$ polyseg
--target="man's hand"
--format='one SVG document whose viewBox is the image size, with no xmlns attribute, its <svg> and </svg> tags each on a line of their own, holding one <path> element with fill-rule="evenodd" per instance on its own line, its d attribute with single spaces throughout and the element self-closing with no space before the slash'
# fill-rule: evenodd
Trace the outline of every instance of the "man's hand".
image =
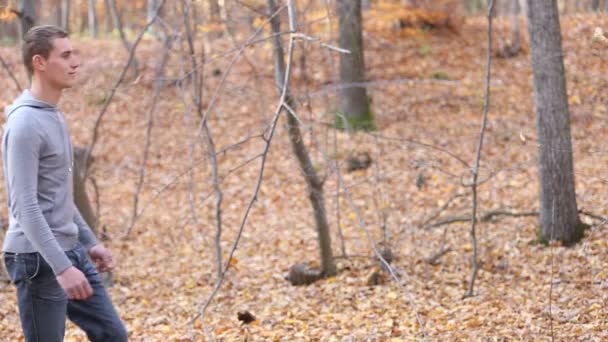
<svg viewBox="0 0 608 342">
<path fill-rule="evenodd" d="M 96 265 L 97 270 L 100 272 L 108 272 L 114 270 L 114 264 L 112 254 L 109 250 L 102 245 L 99 244 L 94 246 L 89 250 L 89 254 L 92 260 Z"/>
<path fill-rule="evenodd" d="M 93 291 L 88 281 L 84 275 L 80 270 L 73 266 L 71 266 L 56 277 L 59 284 L 63 289 L 66 293 L 69 299 L 74 300 L 84 300 L 92 296 Z"/>
</svg>

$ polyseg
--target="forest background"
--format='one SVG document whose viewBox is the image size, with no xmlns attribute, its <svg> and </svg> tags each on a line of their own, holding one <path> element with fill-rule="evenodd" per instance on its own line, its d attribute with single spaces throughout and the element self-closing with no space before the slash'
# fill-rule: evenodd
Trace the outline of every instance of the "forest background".
<svg viewBox="0 0 608 342">
<path fill-rule="evenodd" d="M 218 341 L 603 340 L 608 339 L 608 283 L 606 165 L 608 153 L 602 142 L 608 132 L 608 64 L 606 36 L 608 1 L 586 0 L 545 1 L 546 11 L 528 5 L 534 1 L 316 0 L 147 0 L 3 0 L 0 8 L 1 106 L 8 105 L 29 83 L 20 58 L 20 36 L 33 24 L 56 24 L 68 29 L 83 63 L 75 87 L 66 91 L 60 104 L 77 147 L 76 199 L 87 220 L 118 260 L 116 272 L 104 276 L 133 341 Z M 544 134 L 535 99 L 535 74 L 546 61 L 533 62 L 529 9 L 545 18 L 559 13 L 563 65 L 567 91 L 556 97 L 567 120 L 571 152 L 575 225 L 566 225 L 566 239 L 554 222 L 562 220 L 561 203 L 541 201 L 543 191 L 557 192 L 568 187 L 562 177 L 545 191 L 541 170 Z M 0 277 L 0 341 L 22 341 L 13 288 L 2 273 Z M 86 341 L 85 334 L 69 322 L 65 341 Z M 5 205 L 0 207 L 0 217 L 5 230 L 8 214 Z M 354 44 L 358 19 L 362 44 Z M 568 172 L 565 167 L 549 173 Z M 2 188 L 0 202 L 7 202 Z"/>
</svg>

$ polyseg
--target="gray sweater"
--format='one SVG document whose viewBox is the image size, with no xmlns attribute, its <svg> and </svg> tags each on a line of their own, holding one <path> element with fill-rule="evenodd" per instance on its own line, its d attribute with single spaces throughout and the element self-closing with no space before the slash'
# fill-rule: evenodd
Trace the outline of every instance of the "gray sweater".
<svg viewBox="0 0 608 342">
<path fill-rule="evenodd" d="M 5 125 L 2 143 L 2 150 L 9 211 L 9 227 L 5 237 L 3 248 L 3 252 L 22 253 L 39 252 L 52 268 L 55 274 L 59 274 L 72 265 L 64 252 L 75 248 L 79 241 L 87 250 L 97 243 L 96 238 L 80 214 L 74 203 L 73 196 L 73 151 L 68 131 L 61 112 L 55 106 L 35 99 L 29 90 L 25 90 L 12 105 L 6 107 L 7 121 Z"/>
</svg>

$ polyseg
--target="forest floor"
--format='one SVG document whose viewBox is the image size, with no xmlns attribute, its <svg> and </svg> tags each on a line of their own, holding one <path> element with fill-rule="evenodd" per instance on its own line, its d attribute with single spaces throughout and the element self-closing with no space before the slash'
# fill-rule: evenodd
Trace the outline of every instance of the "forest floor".
<svg viewBox="0 0 608 342">
<path fill-rule="evenodd" d="M 325 177 L 325 202 L 339 274 L 308 286 L 293 287 L 284 279 L 291 264 L 319 261 L 314 221 L 303 178 L 293 157 L 282 117 L 271 145 L 261 188 L 220 291 L 207 310 L 204 322 L 210 334 L 220 341 L 421 341 L 426 333 L 431 341 L 581 340 L 608 341 L 608 229 L 599 218 L 580 217 L 592 226 L 582 241 L 573 247 L 547 246 L 537 243 L 537 218 L 500 216 L 478 224 L 479 255 L 482 262 L 473 297 L 462 299 L 469 281 L 472 250 L 468 221 L 428 228 L 447 217 L 471 215 L 471 190 L 463 185 L 469 179 L 480 129 L 485 84 L 486 19 L 470 17 L 458 33 L 428 31 L 401 37 L 393 28 L 366 30 L 365 38 L 370 97 L 379 128 L 375 134 L 337 132 L 329 127 L 338 95 L 329 85 L 336 77 L 337 56 L 312 42 L 298 44 L 295 53 L 293 91 L 299 99 L 297 110 L 306 129 L 305 140 L 318 171 Z M 148 40 L 137 49 L 143 77 L 120 85 L 101 126 L 92 172 L 99 191 L 100 220 L 118 263 L 110 293 L 134 341 L 202 341 L 206 337 L 201 319 L 194 319 L 217 281 L 215 202 L 209 161 L 200 143 L 194 144 L 193 200 L 188 174 L 189 152 L 198 120 L 188 112 L 174 83 L 165 86 L 159 98 L 139 210 L 145 209 L 128 235 L 146 131 L 146 115 L 152 100 L 154 67 L 161 54 L 161 44 Z M 538 209 L 537 148 L 529 48 L 524 38 L 524 52 L 511 59 L 493 59 L 489 119 L 482 155 L 479 214 L 497 210 L 521 213 Z M 265 143 L 259 136 L 266 129 L 278 100 L 269 43 L 248 48 L 227 78 L 209 122 L 218 151 L 247 139 L 218 156 L 223 197 L 222 255 L 225 262 L 260 173 L 260 158 L 240 167 L 242 163 L 261 153 Z M 608 27 L 608 16 L 573 15 L 562 17 L 563 44 L 569 94 L 578 208 L 608 218 L 607 178 L 608 150 L 602 145 L 608 133 L 608 51 L 592 46 L 591 37 L 595 26 Z M 89 141 L 94 119 L 127 59 L 127 53 L 118 41 L 75 39 L 84 63 L 77 87 L 66 92 L 60 106 L 66 114 L 74 142 L 81 145 Z M 207 45 L 209 61 L 204 68 L 206 107 L 233 55 L 230 39 Z M 13 287 L 2 284 L 0 291 L 0 341 L 20 341 L 20 330 Z M 370 240 L 393 249 L 400 285 L 382 273 L 378 286 L 367 284 L 371 274 L 379 271 Z M 369 169 L 346 173 L 345 158 L 354 151 L 368 152 L 374 161 Z M 0 52 L 25 84 L 16 47 L 2 47 Z M 510 36 L 507 20 L 497 20 L 494 52 Z M 337 159 L 349 194 L 342 190 L 338 207 L 336 177 L 331 168 Z M 6 105 L 19 93 L 6 76 L 0 104 Z M 181 74 L 182 61 L 178 46 L 169 63 L 169 78 Z M 84 333 L 69 323 L 65 341 L 86 341 Z M 244 326 L 236 317 L 240 311 L 249 311 L 258 319 Z M 426 261 L 445 245 L 451 249 L 433 265 Z"/>
</svg>

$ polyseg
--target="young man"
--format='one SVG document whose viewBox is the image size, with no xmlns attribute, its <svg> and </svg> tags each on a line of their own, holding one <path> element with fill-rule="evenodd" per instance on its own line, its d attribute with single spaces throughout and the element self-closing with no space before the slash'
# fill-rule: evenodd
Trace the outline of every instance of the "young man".
<svg viewBox="0 0 608 342">
<path fill-rule="evenodd" d="M 99 271 L 113 270 L 112 253 L 99 243 L 74 204 L 72 176 L 73 156 L 72 145 L 63 116 L 57 106 L 63 90 L 72 86 L 80 64 L 66 32 L 56 26 L 37 26 L 26 33 L 23 44 L 23 61 L 31 77 L 31 88 L 23 92 L 6 110 L 7 119 L 2 142 L 2 150 L 9 209 L 9 228 L 6 234 L 3 247 L 5 265 L 11 280 L 17 288 L 17 298 L 23 332 L 27 341 L 63 341 L 66 316 L 84 330 L 91 341 L 127 341 L 127 333 L 111 302 L 89 257 L 94 261 Z"/>
</svg>

